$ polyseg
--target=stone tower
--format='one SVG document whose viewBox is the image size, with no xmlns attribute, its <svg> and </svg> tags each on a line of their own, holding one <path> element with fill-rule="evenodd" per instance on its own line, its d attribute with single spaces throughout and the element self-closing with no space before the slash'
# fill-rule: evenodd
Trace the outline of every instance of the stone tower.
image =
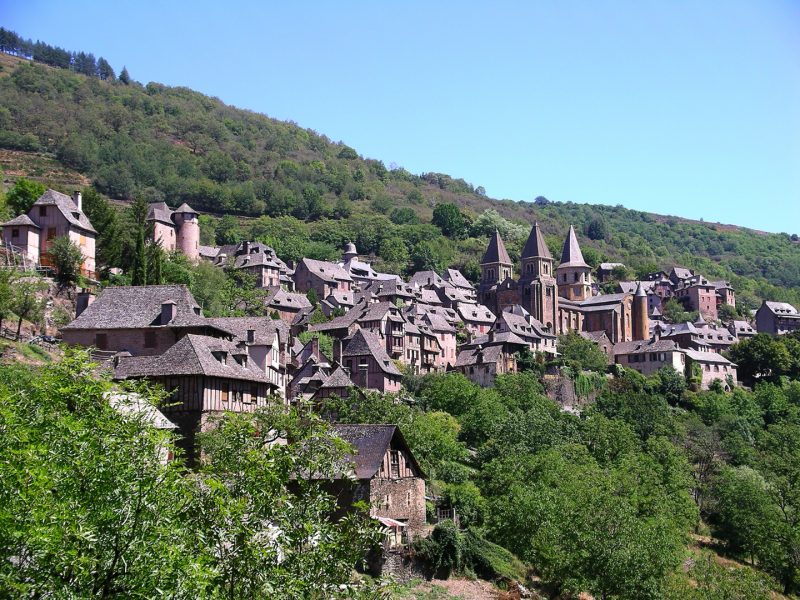
<svg viewBox="0 0 800 600">
<path fill-rule="evenodd" d="M 591 268 L 585 263 L 573 226 L 571 225 L 562 250 L 561 262 L 556 270 L 559 295 L 571 301 L 582 301 L 591 297 Z"/>
<path fill-rule="evenodd" d="M 176 239 L 176 244 L 177 250 L 184 254 L 190 261 L 197 262 L 199 258 L 199 251 L 200 231 L 198 215 L 188 204 L 183 203 L 172 215 L 177 230 Z"/>
<path fill-rule="evenodd" d="M 355 244 L 351 242 L 347 242 L 343 255 L 343 262 L 346 264 L 353 260 L 358 258 L 358 253 Z"/>
<path fill-rule="evenodd" d="M 487 249 L 481 261 L 481 280 L 479 286 L 480 301 L 489 306 L 494 305 L 494 287 L 513 276 L 513 270 L 512 263 L 499 232 L 496 230 L 490 239 Z"/>
<path fill-rule="evenodd" d="M 520 286 L 522 290 L 522 304 L 534 318 L 553 331 L 554 324 L 558 324 L 558 294 L 556 281 L 553 275 L 553 259 L 545 242 L 537 221 L 533 226 L 528 239 L 522 251 L 522 272 L 520 278 Z"/>
<path fill-rule="evenodd" d="M 647 295 L 642 286 L 640 281 L 634 294 L 632 309 L 632 332 L 633 340 L 644 340 L 649 339 L 650 335 L 649 331 L 648 300 Z"/>
</svg>

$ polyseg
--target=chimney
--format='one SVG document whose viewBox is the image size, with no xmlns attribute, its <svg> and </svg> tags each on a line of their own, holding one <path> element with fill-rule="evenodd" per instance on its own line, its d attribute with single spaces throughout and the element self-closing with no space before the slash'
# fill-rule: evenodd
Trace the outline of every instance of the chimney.
<svg viewBox="0 0 800 600">
<path fill-rule="evenodd" d="M 248 329 L 247 332 L 247 342 L 251 344 L 255 342 L 255 330 L 253 329 Z"/>
<path fill-rule="evenodd" d="M 79 211 L 82 211 L 82 194 L 81 192 L 76 190 L 73 194 L 73 200 L 77 207 Z"/>
<path fill-rule="evenodd" d="M 86 291 L 82 291 L 77 294 L 76 303 L 76 318 L 80 316 L 94 301 L 96 297 L 93 293 Z"/>
<path fill-rule="evenodd" d="M 162 303 L 161 308 L 161 315 L 160 324 L 163 325 L 169 324 L 175 317 L 176 313 L 176 304 L 173 300 L 169 300 Z"/>
<path fill-rule="evenodd" d="M 315 336 L 311 340 L 311 351 L 312 355 L 319 357 L 319 338 Z"/>
<path fill-rule="evenodd" d="M 249 255 L 250 253 L 250 241 L 244 241 L 242 245 L 242 249 L 244 254 Z"/>
</svg>

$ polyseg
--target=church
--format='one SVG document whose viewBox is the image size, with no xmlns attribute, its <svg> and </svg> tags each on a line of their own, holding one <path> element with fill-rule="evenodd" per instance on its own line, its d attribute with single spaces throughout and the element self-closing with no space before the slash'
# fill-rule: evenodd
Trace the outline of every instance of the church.
<svg viewBox="0 0 800 600">
<path fill-rule="evenodd" d="M 554 268 L 554 260 L 546 244 L 538 223 L 534 223 L 521 255 L 521 272 L 518 280 L 513 277 L 514 266 L 498 231 L 494 232 L 481 262 L 480 301 L 497 315 L 513 305 L 520 305 L 553 334 L 564 334 L 570 331 L 583 332 L 605 332 L 612 343 L 649 339 L 649 323 L 646 292 L 639 285 L 634 293 L 594 295 L 591 267 L 585 262 L 573 227 L 571 225 L 564 242 L 559 265 Z"/>
</svg>

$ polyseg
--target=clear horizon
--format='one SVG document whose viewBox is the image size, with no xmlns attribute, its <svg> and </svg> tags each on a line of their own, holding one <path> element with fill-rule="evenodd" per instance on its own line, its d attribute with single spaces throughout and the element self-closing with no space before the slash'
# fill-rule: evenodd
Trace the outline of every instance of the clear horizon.
<svg viewBox="0 0 800 600">
<path fill-rule="evenodd" d="M 516 4 L 507 2 L 426 5 L 418 2 L 379 6 L 366 3 L 292 5 L 238 2 L 221 5 L 205 1 L 189 4 L 145 2 L 116 6 L 84 1 L 64 4 L 43 0 L 7 5 L 0 23 L 24 37 L 106 58 L 118 73 L 124 64 L 136 81 L 188 87 L 235 106 L 293 122 L 351 146 L 364 156 L 401 166 L 414 173 L 442 172 L 484 187 L 491 198 L 531 201 L 539 194 L 555 201 L 611 205 L 774 232 L 800 233 L 800 5 L 786 1 L 729 3 L 724 6 L 625 2 Z"/>
</svg>

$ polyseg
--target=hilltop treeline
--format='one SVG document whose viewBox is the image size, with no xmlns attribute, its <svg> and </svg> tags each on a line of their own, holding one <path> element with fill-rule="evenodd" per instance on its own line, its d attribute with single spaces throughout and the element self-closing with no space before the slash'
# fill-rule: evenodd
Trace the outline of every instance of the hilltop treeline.
<svg viewBox="0 0 800 600">
<path fill-rule="evenodd" d="M 0 51 L 29 59 L 58 68 L 68 69 L 87 76 L 94 77 L 104 80 L 116 80 L 116 74 L 107 60 L 102 57 L 96 59 L 94 54 L 81 51 L 70 51 L 38 41 L 34 42 L 29 39 L 24 39 L 15 32 L 0 27 Z M 129 78 L 127 71 L 124 67 L 120 78 L 126 83 Z"/>
<path fill-rule="evenodd" d="M 403 169 L 360 157 L 356 150 L 309 129 L 236 108 L 189 89 L 89 77 L 71 71 L 20 61 L 0 76 L 0 148 L 54 154 L 61 163 L 90 178 L 95 188 L 110 198 L 164 200 L 174 206 L 184 202 L 225 219 L 205 220 L 206 243 L 220 243 L 244 234 L 267 239 L 290 258 L 303 252 L 321 258 L 339 256 L 343 241 L 354 240 L 363 255 L 372 255 L 378 267 L 407 273 L 416 269 L 457 265 L 475 279 L 488 234 L 497 227 L 503 235 L 513 260 L 518 258 L 532 221 L 538 220 L 557 259 L 567 226 L 576 225 L 587 262 L 595 266 L 602 261 L 624 261 L 633 276 L 678 264 L 695 269 L 709 277 L 731 280 L 746 308 L 754 308 L 763 297 L 800 302 L 800 246 L 785 234 L 768 234 L 653 215 L 618 207 L 552 202 L 540 197 L 534 202 L 497 201 L 486 197 L 484 189 L 441 173 L 412 174 Z M 458 209 L 455 215 L 443 209 L 435 221 L 434 208 L 452 204 Z"/>
</svg>

